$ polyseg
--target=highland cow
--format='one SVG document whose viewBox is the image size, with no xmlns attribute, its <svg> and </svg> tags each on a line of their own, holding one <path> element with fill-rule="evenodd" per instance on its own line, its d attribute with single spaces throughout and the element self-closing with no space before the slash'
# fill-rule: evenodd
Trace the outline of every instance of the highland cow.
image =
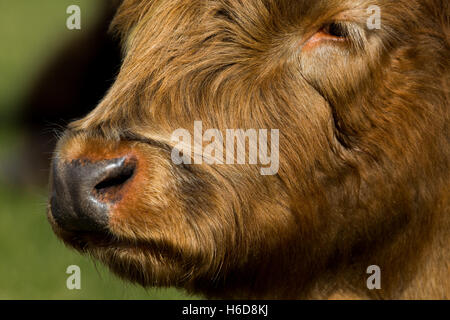
<svg viewBox="0 0 450 320">
<path fill-rule="evenodd" d="M 70 246 L 105 263 L 116 275 L 144 286 L 172 286 L 213 298 L 370 298 L 397 299 L 450 297 L 449 120 L 450 7 L 447 0 L 124 0 L 110 27 L 123 39 L 123 63 L 117 79 L 101 103 L 86 117 L 72 123 L 58 143 L 53 162 L 48 217 L 56 234 Z M 173 161 L 173 133 L 180 128 L 193 133 L 195 121 L 201 121 L 204 128 L 224 133 L 229 129 L 279 130 L 279 168 L 274 175 L 260 175 L 260 166 L 247 160 L 243 163 Z M 381 269 L 381 289 L 367 287 L 367 268 L 373 264 Z M 380 29 L 367 27 L 373 4 L 381 10 Z M 237 136 L 237 144 L 251 145 L 245 136 Z M 182 157 L 203 157 L 194 151 Z M 220 139 L 197 143 L 226 143 Z"/>
</svg>

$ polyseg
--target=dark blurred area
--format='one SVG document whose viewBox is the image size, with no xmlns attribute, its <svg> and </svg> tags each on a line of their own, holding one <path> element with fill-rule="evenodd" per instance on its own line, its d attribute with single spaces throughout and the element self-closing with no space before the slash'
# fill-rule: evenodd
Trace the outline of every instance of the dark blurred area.
<svg viewBox="0 0 450 320">
<path fill-rule="evenodd" d="M 69 42 L 62 48 L 38 76 L 33 85 L 24 103 L 20 108 L 21 112 L 18 117 L 18 125 L 24 129 L 26 135 L 23 150 L 18 156 L 19 161 L 14 161 L 14 170 L 8 172 L 12 173 L 11 179 L 21 184 L 44 185 L 47 181 L 49 164 L 58 136 L 69 122 L 85 115 L 97 105 L 113 82 L 121 64 L 121 53 L 119 41 L 108 32 L 109 25 L 117 8 L 118 1 L 102 0 L 102 6 L 101 15 L 88 32 L 82 32 L 80 36 Z"/>
</svg>

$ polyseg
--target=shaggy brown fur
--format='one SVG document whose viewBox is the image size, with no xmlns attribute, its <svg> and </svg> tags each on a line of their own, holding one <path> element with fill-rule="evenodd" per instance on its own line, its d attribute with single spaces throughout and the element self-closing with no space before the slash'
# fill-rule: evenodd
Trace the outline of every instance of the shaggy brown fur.
<svg viewBox="0 0 450 320">
<path fill-rule="evenodd" d="M 138 161 L 137 173 L 121 195 L 121 200 L 110 212 L 109 231 L 104 235 L 69 232 L 56 225 L 49 209 L 49 218 L 57 234 L 68 244 L 104 262 L 119 276 L 146 286 L 175 286 L 210 297 L 233 298 L 450 298 L 449 117 L 450 8 L 447 0 L 125 0 L 112 25 L 122 38 L 124 45 L 123 65 L 115 83 L 99 106 L 86 117 L 72 124 L 57 148 L 57 159 L 62 162 L 83 159 L 94 161 L 128 155 Z M 202 120 L 204 128 L 272 128 L 280 130 L 280 170 L 276 176 L 261 176 L 256 165 L 174 165 L 170 157 L 172 132 L 178 128 L 193 129 L 194 120 Z M 368 290 L 366 268 L 373 263 L 381 267 L 382 290 Z M 368 30 L 366 24 L 369 5 L 381 6 L 382 30 Z"/>
</svg>

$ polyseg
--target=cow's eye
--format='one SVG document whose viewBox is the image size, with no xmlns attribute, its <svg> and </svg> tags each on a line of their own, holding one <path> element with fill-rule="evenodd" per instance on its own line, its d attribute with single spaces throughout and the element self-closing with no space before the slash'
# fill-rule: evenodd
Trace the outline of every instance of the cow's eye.
<svg viewBox="0 0 450 320">
<path fill-rule="evenodd" d="M 343 24 L 334 22 L 327 24 L 323 27 L 321 31 L 330 36 L 338 38 L 347 38 L 349 35 L 349 31 L 347 27 Z"/>
<path fill-rule="evenodd" d="M 349 46 L 356 48 L 363 48 L 365 41 L 364 31 L 356 24 L 351 23 L 347 22 L 331 22 L 326 24 L 321 28 L 311 37 L 307 40 L 304 44 L 303 50 L 310 50 L 319 46 L 323 44 L 328 44 L 332 45 L 337 44 L 341 45 L 346 45 L 346 48 L 350 48 Z"/>
</svg>

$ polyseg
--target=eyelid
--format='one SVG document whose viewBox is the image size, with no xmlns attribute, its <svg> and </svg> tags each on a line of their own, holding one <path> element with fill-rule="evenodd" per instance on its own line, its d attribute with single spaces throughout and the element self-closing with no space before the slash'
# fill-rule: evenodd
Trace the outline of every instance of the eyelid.
<svg viewBox="0 0 450 320">
<path fill-rule="evenodd" d="M 342 22 L 338 21 L 330 22 L 325 24 L 318 30 L 313 34 L 309 36 L 302 46 L 302 50 L 310 50 L 318 46 L 323 43 L 335 43 L 346 44 L 350 45 L 354 48 L 360 49 L 364 48 L 366 42 L 366 38 L 363 30 L 361 30 L 360 26 L 354 23 L 345 21 Z M 337 28 L 335 31 L 336 35 L 328 28 Z"/>
<path fill-rule="evenodd" d="M 331 35 L 326 32 L 322 28 L 319 30 L 311 36 L 304 42 L 302 50 L 311 50 L 318 46 L 322 43 L 326 41 L 332 41 L 341 43 L 346 41 L 347 43 L 348 39 L 343 37 L 338 37 Z"/>
</svg>

